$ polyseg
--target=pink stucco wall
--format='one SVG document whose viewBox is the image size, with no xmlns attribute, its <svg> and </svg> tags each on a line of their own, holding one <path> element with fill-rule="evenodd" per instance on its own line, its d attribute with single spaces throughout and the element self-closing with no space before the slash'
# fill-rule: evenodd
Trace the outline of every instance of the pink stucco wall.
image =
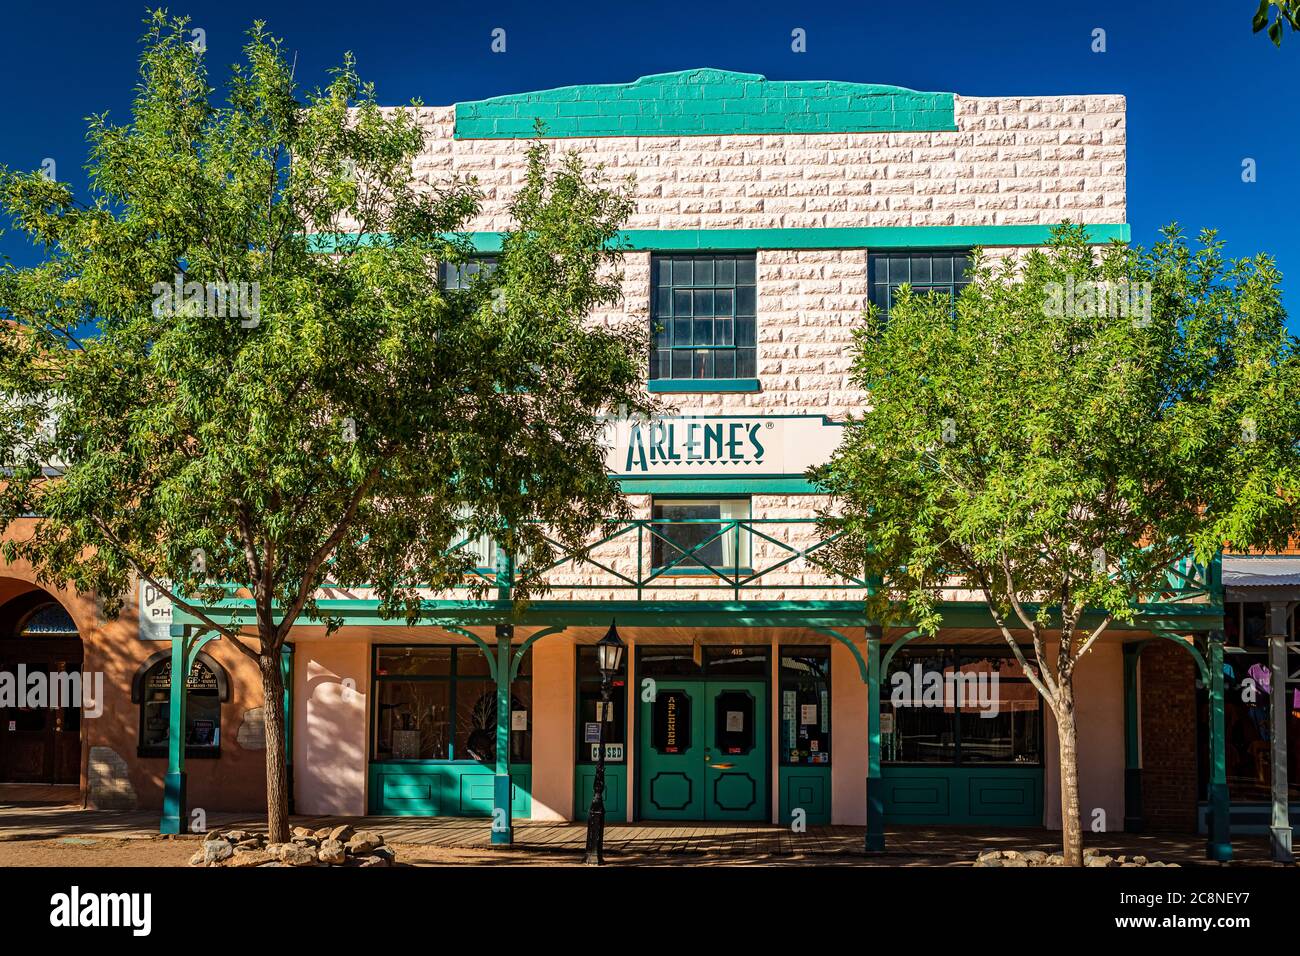
<svg viewBox="0 0 1300 956">
<path fill-rule="evenodd" d="M 832 820 L 833 824 L 866 825 L 867 727 L 867 688 L 861 678 L 857 662 L 848 648 L 838 641 L 831 641 L 831 703 L 833 739 L 832 786 Z"/>
<path fill-rule="evenodd" d="M 532 646 L 533 688 L 532 799 L 532 819 L 550 821 L 573 819 L 575 763 L 575 648 L 572 640 L 561 634 L 542 638 Z"/>
<path fill-rule="evenodd" d="M 1106 831 L 1122 830 L 1124 817 L 1124 767 L 1123 666 L 1121 645 L 1117 642 L 1103 642 L 1094 646 L 1078 664 L 1075 674 L 1076 722 L 1078 737 L 1080 808 L 1085 833 L 1093 829 L 1096 809 L 1103 810 Z M 1046 721 L 1045 746 L 1044 825 L 1052 829 L 1061 829 L 1061 809 L 1058 743 L 1054 720 L 1045 708 Z M 1049 646 L 1050 659 L 1055 659 L 1055 646 Z"/>
<path fill-rule="evenodd" d="M 369 675 L 369 645 L 365 642 L 330 641 L 295 644 L 293 684 L 295 805 L 298 813 L 315 814 L 364 815 L 367 809 L 366 790 Z"/>
</svg>

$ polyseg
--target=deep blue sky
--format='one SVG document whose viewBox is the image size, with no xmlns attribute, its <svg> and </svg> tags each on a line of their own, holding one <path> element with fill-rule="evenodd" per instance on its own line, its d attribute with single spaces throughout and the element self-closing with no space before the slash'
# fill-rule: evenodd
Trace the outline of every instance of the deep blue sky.
<svg viewBox="0 0 1300 956">
<path fill-rule="evenodd" d="M 1288 33 L 1280 50 L 1249 29 L 1254 0 L 1134 0 L 1079 3 L 973 2 L 731 3 L 667 0 L 646 3 L 478 2 L 259 2 L 191 0 L 169 6 L 205 30 L 215 81 L 237 57 L 243 29 L 260 17 L 299 55 L 298 77 L 314 86 L 348 49 L 357 55 L 362 76 L 376 82 L 382 101 L 396 105 L 417 97 L 431 105 L 575 83 L 628 81 L 644 74 L 707 66 L 761 73 L 775 79 L 842 79 L 976 95 L 1118 93 L 1128 97 L 1128 202 L 1134 240 L 1149 246 L 1161 224 L 1176 220 L 1189 232 L 1216 226 L 1234 256 L 1271 251 L 1284 273 L 1292 329 L 1300 329 L 1300 36 Z M 133 85 L 144 4 L 117 0 L 7 0 L 0 43 L 0 88 L 8 92 L 0 121 L 0 164 L 30 169 L 53 157 L 59 177 L 84 190 L 85 116 L 106 110 L 124 121 Z M 0 249 L 21 262 L 34 254 L 10 234 L 0 238 Z M 807 30 L 808 52 L 791 53 L 790 34 L 796 26 Z M 490 52 L 490 33 L 499 26 L 507 31 L 507 53 Z M 1093 28 L 1106 30 L 1107 53 L 1091 52 Z M 1257 161 L 1257 182 L 1242 183 L 1244 158 Z"/>
</svg>

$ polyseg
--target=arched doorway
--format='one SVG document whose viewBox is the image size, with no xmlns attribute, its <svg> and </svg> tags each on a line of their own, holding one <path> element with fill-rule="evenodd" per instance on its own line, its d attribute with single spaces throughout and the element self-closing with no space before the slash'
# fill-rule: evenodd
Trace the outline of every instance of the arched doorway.
<svg viewBox="0 0 1300 956">
<path fill-rule="evenodd" d="M 81 674 L 84 648 L 74 620 L 58 601 L 42 589 L 30 588 L 0 604 L 0 783 L 77 784 L 80 778 L 82 700 L 70 698 L 69 687 L 80 689 L 80 681 L 52 680 L 58 674 Z"/>
</svg>

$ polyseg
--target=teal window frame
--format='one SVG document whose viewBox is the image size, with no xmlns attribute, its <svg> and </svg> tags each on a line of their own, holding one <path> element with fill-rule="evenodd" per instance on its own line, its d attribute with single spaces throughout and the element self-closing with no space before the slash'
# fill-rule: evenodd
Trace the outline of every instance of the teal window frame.
<svg viewBox="0 0 1300 956">
<path fill-rule="evenodd" d="M 456 723 L 459 712 L 457 684 L 472 681 L 478 683 L 490 682 L 491 678 L 484 674 L 459 674 L 459 660 L 461 653 L 483 655 L 483 651 L 477 645 L 387 643 L 372 645 L 371 664 L 371 712 L 367 746 L 369 764 L 452 764 L 486 766 L 491 765 L 469 757 L 456 757 L 456 746 L 458 734 Z M 384 683 L 416 682 L 421 683 L 449 683 L 448 696 L 449 727 L 448 756 L 443 758 L 404 758 L 382 757 L 377 754 L 377 739 L 379 715 L 379 686 Z M 451 653 L 448 671 L 446 675 L 425 675 L 403 674 L 383 675 L 379 674 L 379 657 L 382 652 L 406 649 L 411 647 L 448 649 Z M 513 699 L 516 684 L 527 683 L 529 687 L 530 738 L 528 756 L 517 762 L 531 764 L 533 701 L 531 691 L 531 648 L 521 662 L 520 672 L 511 683 L 511 695 Z M 521 645 L 512 645 L 512 658 Z"/>
<path fill-rule="evenodd" d="M 757 257 L 754 251 L 712 251 L 708 252 L 658 252 L 651 255 L 649 391 L 654 392 L 746 392 L 759 390 L 757 367 Z"/>
<path fill-rule="evenodd" d="M 946 292 L 953 304 L 962 290 L 970 284 L 971 249 L 909 249 L 903 248 L 882 250 L 868 254 L 868 277 L 869 301 L 879 308 L 881 318 L 887 320 L 893 304 L 894 294 L 900 285 L 909 284 L 915 292 Z"/>
<path fill-rule="evenodd" d="M 954 701 L 949 717 L 954 739 L 953 757 L 948 760 L 924 761 L 889 759 L 883 756 L 884 742 L 882 734 L 882 765 L 890 767 L 915 767 L 941 769 L 972 768 L 1043 768 L 1045 764 L 1044 742 L 1045 738 L 1044 701 L 1035 688 L 1034 696 L 1037 706 L 1037 722 L 1036 761 L 996 760 L 963 760 L 962 745 L 962 716 L 973 711 L 968 707 Z M 951 660 L 959 669 L 962 659 L 990 657 L 1004 658 L 1015 665 L 1016 661 L 1009 647 L 999 648 L 982 645 L 920 645 L 901 649 L 892 660 L 890 671 L 883 675 L 884 679 L 881 689 L 882 712 L 890 703 L 892 689 L 891 676 L 899 669 L 910 670 L 906 663 L 912 658 L 942 656 L 945 662 Z M 999 683 L 1012 683 L 1031 686 L 1027 677 L 1003 677 L 999 674 Z M 1034 660 L 1032 648 L 1025 648 L 1026 660 Z"/>
<path fill-rule="evenodd" d="M 668 537 L 664 529 L 675 524 L 721 525 L 731 521 L 744 521 L 753 517 L 752 495 L 688 495 L 656 494 L 651 497 L 651 526 L 656 534 Z M 723 560 L 708 567 L 700 566 L 699 559 L 684 556 L 679 550 L 668 556 L 668 563 L 660 564 L 655 561 L 656 550 L 670 548 L 669 544 L 651 534 L 651 572 L 663 572 L 664 577 L 689 576 L 717 577 L 717 572 L 732 575 L 752 575 L 752 559 L 753 537 L 746 529 L 737 527 L 734 532 L 724 533 L 719 542 L 723 550 Z M 682 519 L 661 525 L 655 511 L 662 505 L 705 503 L 743 502 L 748 506 L 746 518 L 727 517 L 695 519 Z M 729 539 L 733 533 L 740 538 L 740 565 L 736 567 L 735 558 L 736 544 Z M 684 547 L 688 551 L 692 547 L 688 542 Z"/>
</svg>

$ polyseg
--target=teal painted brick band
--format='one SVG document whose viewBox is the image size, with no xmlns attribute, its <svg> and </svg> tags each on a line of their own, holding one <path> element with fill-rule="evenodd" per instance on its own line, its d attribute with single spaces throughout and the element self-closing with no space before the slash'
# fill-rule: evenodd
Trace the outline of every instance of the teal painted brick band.
<svg viewBox="0 0 1300 956">
<path fill-rule="evenodd" d="M 652 393 L 673 393 L 758 392 L 760 388 L 759 380 L 755 377 L 745 379 L 695 379 L 653 380 L 648 382 L 648 390 Z"/>
<path fill-rule="evenodd" d="M 627 230 L 620 233 L 619 241 L 628 249 L 643 251 L 705 251 L 716 250 L 749 251 L 764 249 L 842 249 L 967 248 L 975 246 L 1045 246 L 1054 225 L 982 225 L 977 226 L 923 226 L 822 228 Z M 1130 242 L 1131 230 L 1127 223 L 1085 225 L 1088 238 L 1092 243 Z M 464 235 L 479 253 L 492 253 L 501 251 L 503 234 L 494 232 L 473 232 Z M 333 252 L 340 244 L 333 235 L 311 236 L 311 251 Z M 380 240 L 380 236 L 361 236 L 361 245 Z"/>
<path fill-rule="evenodd" d="M 704 68 L 643 77 L 631 83 L 573 86 L 455 104 L 455 139 L 515 139 L 536 137 L 536 123 L 542 121 L 546 138 L 630 136 L 692 136 L 740 134 L 793 134 L 861 132 L 956 131 L 954 93 L 916 91 L 894 86 L 833 81 L 775 81 L 761 75 Z"/>
</svg>

